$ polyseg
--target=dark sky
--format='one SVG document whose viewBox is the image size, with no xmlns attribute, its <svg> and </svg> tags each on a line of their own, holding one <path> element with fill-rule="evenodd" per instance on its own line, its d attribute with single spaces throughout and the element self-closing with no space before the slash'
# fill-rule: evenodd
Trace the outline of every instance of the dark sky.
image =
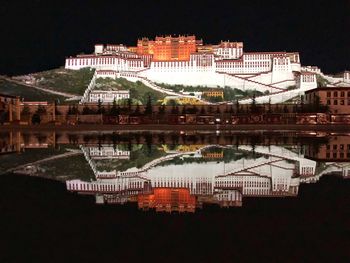
<svg viewBox="0 0 350 263">
<path fill-rule="evenodd" d="M 135 1 L 130 0 L 116 1 L 89 1 L 85 0 L 71 1 L 29 1 L 25 3 L 15 0 L 0 4 L 0 27 L 2 34 L 1 48 L 3 52 L 0 64 L 0 74 L 19 74 L 63 66 L 65 57 L 82 52 L 92 52 L 94 43 L 122 43 L 134 46 L 138 37 L 168 34 L 194 34 L 203 39 L 205 43 L 216 43 L 222 40 L 243 41 L 245 51 L 300 51 L 303 65 L 319 65 L 324 72 L 338 72 L 350 68 L 350 0 L 326 1 L 271 1 L 267 0 L 253 1 L 194 1 Z"/>
</svg>

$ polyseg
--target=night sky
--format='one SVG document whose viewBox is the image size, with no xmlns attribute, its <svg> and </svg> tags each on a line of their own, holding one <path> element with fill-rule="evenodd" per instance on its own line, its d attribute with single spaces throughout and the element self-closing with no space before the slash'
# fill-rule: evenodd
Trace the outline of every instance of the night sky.
<svg viewBox="0 0 350 263">
<path fill-rule="evenodd" d="M 325 73 L 334 73 L 349 69 L 350 53 L 350 0 L 322 1 L 203 1 L 195 3 L 191 1 L 89 1 L 85 0 L 73 1 L 26 1 L 29 3 L 14 0 L 2 2 L 0 10 L 0 26 L 2 34 L 1 49 L 3 53 L 0 62 L 0 74 L 14 75 L 64 66 L 65 57 L 83 52 L 87 53 L 92 52 L 95 43 L 121 43 L 135 46 L 137 38 L 145 36 L 152 37 L 165 34 L 194 34 L 206 43 L 216 43 L 222 40 L 243 41 L 245 51 L 299 51 L 303 65 L 318 65 Z"/>
</svg>

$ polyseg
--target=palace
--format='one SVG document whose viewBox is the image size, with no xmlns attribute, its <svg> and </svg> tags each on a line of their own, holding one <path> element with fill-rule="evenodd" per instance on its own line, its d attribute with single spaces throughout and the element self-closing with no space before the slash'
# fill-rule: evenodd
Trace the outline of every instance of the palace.
<svg viewBox="0 0 350 263">
<path fill-rule="evenodd" d="M 317 87 L 316 76 L 317 72 L 303 70 L 300 63 L 300 57 L 298 52 L 244 52 L 243 42 L 222 41 L 215 45 L 207 45 L 193 35 L 185 36 L 157 36 L 154 41 L 144 37 L 137 41 L 137 46 L 129 47 L 124 45 L 96 44 L 94 54 L 87 54 L 66 58 L 65 68 L 75 70 L 87 67 L 96 68 L 100 77 L 125 78 L 131 81 L 140 81 L 153 89 L 158 90 L 163 89 L 155 84 L 162 83 L 172 85 L 203 86 L 215 88 L 226 86 L 243 90 L 250 89 L 270 94 L 257 99 L 258 102 L 266 102 L 270 99 L 274 103 L 287 100 L 307 90 Z M 168 95 L 175 95 L 163 88 Z M 295 87 L 292 91 L 290 87 Z"/>
</svg>

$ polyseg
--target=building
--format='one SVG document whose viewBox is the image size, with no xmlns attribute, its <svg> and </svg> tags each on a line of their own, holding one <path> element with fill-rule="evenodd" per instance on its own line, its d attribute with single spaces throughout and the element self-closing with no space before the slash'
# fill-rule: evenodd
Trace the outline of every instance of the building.
<svg viewBox="0 0 350 263">
<path fill-rule="evenodd" d="M 224 98 L 224 93 L 223 89 L 213 89 L 209 90 L 203 91 L 202 96 L 209 97 L 219 97 Z"/>
<path fill-rule="evenodd" d="M 157 36 L 154 41 L 147 38 L 143 38 L 138 40 L 137 45 L 137 49 L 136 53 L 139 55 L 153 55 L 153 61 L 162 61 L 185 60 L 189 60 L 190 54 L 196 52 L 197 48 L 197 45 L 201 43 L 196 41 L 196 37 L 194 35 L 190 36 L 182 36 L 174 37 L 169 35 L 162 37 Z"/>
<path fill-rule="evenodd" d="M 306 74 L 300 74 L 301 69 L 299 52 L 244 52 L 244 42 L 237 42 L 223 41 L 216 45 L 204 45 L 202 41 L 193 36 L 170 36 L 156 37 L 154 41 L 147 38 L 138 39 L 136 47 L 126 47 L 122 45 L 105 45 L 99 44 L 95 46 L 95 53 L 86 55 L 78 55 L 66 59 L 65 68 L 70 69 L 79 69 L 85 67 L 91 67 L 99 70 L 113 71 L 117 72 L 116 77 L 124 77 L 132 81 L 143 81 L 150 86 L 150 82 L 159 83 L 198 86 L 205 86 L 214 88 L 227 86 L 244 90 L 248 89 L 272 93 L 289 92 L 286 87 L 295 86 L 297 80 Z M 304 80 L 300 81 L 303 90 L 309 89 L 311 80 Z"/>
<path fill-rule="evenodd" d="M 14 121 L 19 122 L 21 117 L 20 97 L 3 94 L 0 94 L 0 124 L 6 121 L 12 122 Z"/>
<path fill-rule="evenodd" d="M 350 158 L 350 137 L 348 136 L 342 135 L 338 135 L 336 136 L 332 136 L 328 141 L 326 144 L 321 144 L 319 148 L 316 150 L 311 147 L 307 147 L 306 155 L 307 157 L 315 159 L 319 161 L 332 162 L 349 162 Z"/>
<path fill-rule="evenodd" d="M 92 90 L 89 94 L 89 102 L 93 102 L 95 103 L 100 101 L 102 103 L 113 103 L 114 99 L 116 101 L 123 99 L 129 99 L 130 97 L 130 95 L 129 90 Z"/>
<path fill-rule="evenodd" d="M 332 113 L 339 114 L 350 114 L 350 87 L 319 87 L 321 88 L 312 89 L 305 92 L 305 103 L 310 104 L 316 104 L 319 99 L 319 103 L 323 105 L 328 105 L 329 109 Z"/>
<path fill-rule="evenodd" d="M 158 212 L 163 212 L 161 211 L 168 212 L 195 212 L 196 204 L 196 199 L 194 195 L 191 195 L 189 189 L 185 188 L 154 188 L 153 193 L 149 194 L 142 194 L 138 195 L 138 207 L 143 210 L 154 209 Z"/>
<path fill-rule="evenodd" d="M 220 44 L 213 47 L 213 53 L 218 56 L 224 59 L 236 59 L 240 58 L 243 54 L 243 42 L 236 42 L 222 41 Z"/>
</svg>

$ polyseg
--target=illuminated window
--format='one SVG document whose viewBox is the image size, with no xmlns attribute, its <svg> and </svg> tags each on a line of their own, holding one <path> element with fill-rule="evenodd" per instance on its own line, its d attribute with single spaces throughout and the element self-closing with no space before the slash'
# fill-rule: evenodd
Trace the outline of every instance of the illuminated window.
<svg viewBox="0 0 350 263">
<path fill-rule="evenodd" d="M 340 150 L 344 150 L 344 144 L 340 144 L 339 147 L 340 145 Z"/>
</svg>

